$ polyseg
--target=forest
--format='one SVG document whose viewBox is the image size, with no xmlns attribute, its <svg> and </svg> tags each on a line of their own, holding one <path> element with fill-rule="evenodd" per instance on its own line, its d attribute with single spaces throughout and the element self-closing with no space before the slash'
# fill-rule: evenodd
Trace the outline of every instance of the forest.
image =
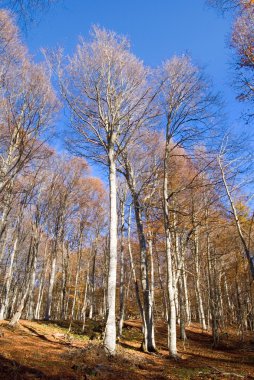
<svg viewBox="0 0 254 380">
<path fill-rule="evenodd" d="M 234 131 L 225 124 L 223 98 L 207 73 L 189 54 L 173 55 L 156 67 L 149 67 L 133 53 L 129 39 L 123 35 L 96 25 L 91 27 L 90 37 L 81 37 L 73 53 L 67 55 L 62 48 L 42 50 L 43 62 L 34 60 L 23 40 L 23 33 L 31 33 L 29 23 L 36 14 L 43 16 L 60 1 L 17 0 L 0 1 L 0 166 L 0 379 L 193 379 L 254 379 L 254 270 L 253 139 L 250 131 L 253 121 L 254 79 L 254 5 L 252 0 L 208 0 L 206 5 L 220 17 L 233 17 L 229 48 L 233 57 L 231 92 L 244 107 L 241 130 Z M 68 121 L 61 126 L 61 117 Z"/>
</svg>

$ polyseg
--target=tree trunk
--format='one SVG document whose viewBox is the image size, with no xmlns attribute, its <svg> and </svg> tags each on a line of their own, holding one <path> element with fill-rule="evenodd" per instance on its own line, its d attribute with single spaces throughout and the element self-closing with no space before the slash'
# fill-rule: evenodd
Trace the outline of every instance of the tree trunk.
<svg viewBox="0 0 254 380">
<path fill-rule="evenodd" d="M 89 300 L 90 298 L 89 311 L 89 319 L 91 319 L 93 318 L 95 299 L 95 279 L 96 265 L 97 247 L 97 241 L 98 237 L 96 235 L 95 241 L 93 245 L 93 251 L 92 249 L 93 254 L 92 261 L 92 272 L 90 278 L 90 285 L 89 287 L 90 291 L 90 295 Z"/>
<path fill-rule="evenodd" d="M 51 313 L 53 294 L 53 289 L 55 280 L 56 266 L 56 242 L 55 244 L 51 265 L 49 285 L 47 300 L 45 316 L 45 319 L 48 320 L 51 318 Z"/>
<path fill-rule="evenodd" d="M 187 281 L 187 277 L 185 265 L 185 260 L 183 257 L 183 268 L 182 273 L 183 289 L 185 302 L 186 320 L 187 325 L 189 326 L 191 322 L 191 317 L 190 304 L 188 290 Z"/>
<path fill-rule="evenodd" d="M 87 293 L 89 281 L 89 271 L 90 267 L 89 262 L 88 262 L 86 278 L 84 293 L 83 303 L 81 312 L 82 318 L 82 323 L 83 321 L 82 328 L 82 332 L 84 332 L 86 320 L 86 316 L 87 302 Z"/>
<path fill-rule="evenodd" d="M 140 313 L 143 323 L 144 323 L 144 313 L 142 304 L 140 294 L 139 286 L 136 273 L 135 267 L 133 259 L 131 243 L 131 204 L 129 207 L 128 230 L 128 251 L 130 258 L 130 263 L 131 267 L 132 275 L 134 282 L 136 298 Z"/>
<path fill-rule="evenodd" d="M 169 307 L 168 333 L 168 338 L 169 356 L 176 358 L 177 356 L 177 345 L 176 322 L 176 314 L 175 291 L 175 287 L 173 269 L 172 250 L 172 246 L 170 228 L 169 214 L 168 201 L 168 173 L 169 169 L 168 165 L 169 157 L 169 142 L 167 140 L 165 150 L 164 164 L 163 193 L 163 205 L 164 221 L 164 225 L 166 240 L 166 250 L 167 272 L 167 287 Z"/>
<path fill-rule="evenodd" d="M 109 174 L 110 196 L 110 230 L 109 253 L 109 269 L 108 273 L 107 294 L 107 318 L 106 323 L 104 343 L 104 347 L 107 353 L 114 356 L 116 349 L 116 322 L 115 318 L 116 284 L 117 260 L 117 209 L 116 176 L 116 167 L 114 153 L 112 147 L 109 153 Z"/>
<path fill-rule="evenodd" d="M 153 247 L 153 237 L 151 232 L 149 229 L 148 236 L 148 250 L 149 254 L 150 272 L 150 283 L 149 302 L 149 312 L 151 313 L 150 317 L 149 317 L 153 324 L 151 333 L 152 335 L 151 339 L 153 343 L 153 346 L 157 352 L 155 342 L 154 323 L 154 275 L 154 266 Z"/>
<path fill-rule="evenodd" d="M 168 312 L 167 297 L 165 291 L 164 283 L 163 282 L 161 270 L 161 266 L 159 256 L 157 249 L 155 251 L 157 260 L 158 274 L 160 286 L 162 294 L 163 300 L 163 316 L 166 322 L 167 321 L 168 323 Z"/>
<path fill-rule="evenodd" d="M 200 284 L 200 277 L 199 250 L 198 232 L 196 229 L 194 232 L 194 253 L 195 273 L 195 283 L 198 306 L 199 321 L 202 327 L 202 330 L 207 330 L 206 322 L 205 319 L 205 315 L 203 305 L 203 301 L 201 293 Z"/>
<path fill-rule="evenodd" d="M 126 195 L 125 194 L 123 201 L 122 199 L 120 203 L 121 221 L 120 234 L 121 238 L 120 257 L 120 298 L 119 323 L 119 327 L 118 336 L 120 337 L 122 336 L 122 332 L 124 319 L 125 289 L 124 278 L 125 273 L 124 262 L 124 238 L 125 208 L 125 199 Z"/>
<path fill-rule="evenodd" d="M 186 306 L 184 298 L 183 279 L 182 273 L 179 278 L 179 298 L 180 316 L 180 339 L 184 341 L 186 340 L 185 321 L 186 323 Z"/>
<path fill-rule="evenodd" d="M 36 270 L 38 251 L 39 241 L 37 236 L 36 240 L 33 239 L 35 238 L 31 238 L 30 248 L 29 250 L 28 269 L 26 285 L 24 294 L 23 295 L 18 307 L 10 322 L 10 326 L 13 326 L 18 323 L 23 311 L 29 296 L 31 296 L 31 294 L 33 290 L 34 282 Z"/>
<path fill-rule="evenodd" d="M 70 320 L 69 330 L 71 330 L 71 324 L 74 318 L 75 308 L 76 305 L 77 291 L 78 284 L 80 271 L 81 262 L 82 250 L 82 245 L 81 241 L 82 237 L 82 231 L 81 229 L 79 240 L 80 238 L 79 244 L 77 261 L 76 270 L 75 282 L 74 289 L 73 302 L 71 311 Z"/>
<path fill-rule="evenodd" d="M 18 237 L 16 237 L 12 251 L 10 261 L 10 263 L 5 275 L 4 282 L 4 293 L 2 297 L 1 307 L 0 312 L 0 320 L 4 319 L 5 313 L 8 307 L 9 299 L 9 295 L 12 278 L 12 274 L 13 268 L 14 259 L 16 255 L 18 243 Z"/>
<path fill-rule="evenodd" d="M 67 284 L 69 259 L 69 246 L 65 247 L 65 243 L 66 242 L 62 241 L 62 280 L 61 299 L 61 319 L 65 320 L 66 318 L 66 302 Z"/>
</svg>

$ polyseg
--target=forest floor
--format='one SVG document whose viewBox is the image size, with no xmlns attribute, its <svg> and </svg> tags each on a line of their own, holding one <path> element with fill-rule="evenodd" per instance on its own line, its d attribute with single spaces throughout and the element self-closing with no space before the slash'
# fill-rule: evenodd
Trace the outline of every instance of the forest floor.
<svg viewBox="0 0 254 380">
<path fill-rule="evenodd" d="M 140 351 L 141 335 L 141 322 L 133 319 L 125 323 L 123 338 L 118 343 L 117 355 L 112 358 L 106 356 L 101 346 L 100 335 L 102 328 L 99 323 L 88 321 L 85 334 L 80 334 L 80 328 L 79 324 L 73 324 L 73 333 L 67 335 L 67 326 L 62 323 L 37 321 L 33 322 L 22 320 L 16 328 L 10 328 L 7 321 L 0 324 L 0 379 L 9 380 L 49 379 L 54 380 L 165 380 L 191 380 L 254 379 L 254 342 L 250 335 L 246 335 L 242 341 L 233 329 L 223 333 L 219 349 L 213 349 L 211 335 L 202 331 L 197 324 L 193 324 L 186 330 L 188 340 L 184 343 L 179 340 L 178 345 L 180 357 L 177 361 L 169 358 L 167 348 L 167 326 L 163 323 L 158 323 L 156 327 L 156 338 L 159 354 L 145 354 Z"/>
</svg>

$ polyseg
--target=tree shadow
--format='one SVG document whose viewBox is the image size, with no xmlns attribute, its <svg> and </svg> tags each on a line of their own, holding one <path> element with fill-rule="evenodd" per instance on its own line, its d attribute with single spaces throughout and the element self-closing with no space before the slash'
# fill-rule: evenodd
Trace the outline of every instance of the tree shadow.
<svg viewBox="0 0 254 380">
<path fill-rule="evenodd" d="M 24 327 L 32 333 L 37 337 L 42 340 L 50 343 L 54 345 L 59 345 L 70 346 L 71 344 L 71 342 L 63 341 L 62 340 L 52 341 L 51 339 L 47 338 L 47 336 L 38 332 L 38 331 L 30 326 L 25 325 L 25 327 L 23 324 L 23 328 Z"/>
<path fill-rule="evenodd" d="M 142 350 L 142 346 L 140 343 L 140 347 L 136 347 L 126 342 L 119 341 L 118 344 L 120 346 L 124 348 L 130 349 L 137 352 L 143 352 Z"/>
<path fill-rule="evenodd" d="M 34 380 L 38 379 L 45 380 L 74 380 L 77 378 L 74 376 L 66 375 L 47 375 L 40 370 L 35 368 L 30 367 L 23 365 L 16 361 L 8 359 L 0 355 L 0 380 L 29 380 L 33 379 Z"/>
</svg>

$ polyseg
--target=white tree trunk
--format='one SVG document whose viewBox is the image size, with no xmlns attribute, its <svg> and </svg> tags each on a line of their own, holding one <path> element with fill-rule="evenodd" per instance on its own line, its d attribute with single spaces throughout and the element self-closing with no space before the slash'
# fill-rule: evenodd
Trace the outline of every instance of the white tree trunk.
<svg viewBox="0 0 254 380">
<path fill-rule="evenodd" d="M 116 175 L 116 167 L 114 153 L 112 149 L 109 153 L 109 174 L 110 196 L 110 230 L 109 253 L 109 267 L 107 289 L 107 319 L 106 323 L 104 343 L 104 347 L 107 353 L 114 356 L 116 349 L 116 322 L 115 318 L 116 284 L 117 260 L 117 208 Z"/>
<path fill-rule="evenodd" d="M 26 287 L 25 291 L 20 302 L 18 307 L 9 324 L 10 326 L 14 326 L 18 323 L 23 311 L 26 304 L 28 297 L 32 295 L 31 294 L 33 290 L 34 282 L 36 271 L 37 262 L 38 248 L 38 241 L 34 242 L 32 238 L 30 247 L 30 251 L 29 255 L 32 255 L 29 259 L 31 263 L 28 263 L 28 268 L 27 279 L 25 283 Z"/>
<path fill-rule="evenodd" d="M 176 315 L 175 292 L 175 285 L 173 279 L 173 269 L 171 253 L 171 237 L 168 229 L 166 232 L 166 246 L 167 268 L 167 283 L 168 297 L 169 305 L 168 336 L 168 342 L 169 354 L 173 357 L 177 357 L 177 342 L 176 319 Z"/>
<path fill-rule="evenodd" d="M 177 343 L 176 320 L 176 315 L 175 288 L 173 268 L 172 251 L 172 246 L 170 228 L 169 219 L 168 196 L 168 174 L 169 166 L 168 168 L 169 156 L 169 149 L 170 151 L 169 141 L 167 141 L 166 144 L 164 162 L 164 170 L 163 193 L 163 204 L 164 220 L 164 224 L 166 240 L 166 250 L 167 272 L 167 287 L 169 308 L 168 331 L 168 340 L 169 356 L 176 358 L 177 356 Z"/>
<path fill-rule="evenodd" d="M 0 315 L 0 320 L 4 319 L 6 310 L 7 310 L 8 305 L 9 301 L 9 295 L 12 277 L 13 267 L 14 259 L 16 255 L 18 243 L 18 237 L 16 237 L 12 251 L 10 261 L 10 263 L 5 275 L 4 282 L 4 293 L 1 304 Z"/>
</svg>

